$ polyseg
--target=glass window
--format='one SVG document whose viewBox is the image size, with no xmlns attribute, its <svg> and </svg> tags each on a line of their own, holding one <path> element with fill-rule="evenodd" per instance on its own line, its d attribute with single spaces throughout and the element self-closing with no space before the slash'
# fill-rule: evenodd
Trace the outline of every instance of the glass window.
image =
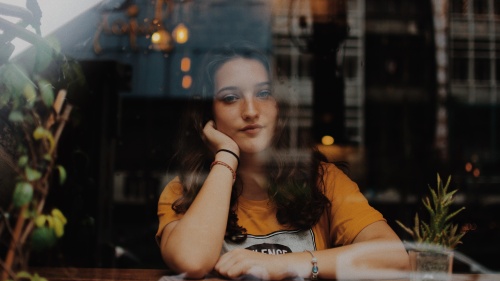
<svg viewBox="0 0 500 281">
<path fill-rule="evenodd" d="M 496 81 L 499 82 L 500 82 L 500 58 L 498 58 L 495 60 L 496 66 Z"/>
<path fill-rule="evenodd" d="M 473 2 L 472 0 L 474 7 L 474 13 L 477 14 L 488 14 L 488 0 L 474 0 Z"/>
<path fill-rule="evenodd" d="M 298 73 L 299 77 L 305 78 L 310 77 L 311 77 L 311 64 L 312 56 L 305 54 L 304 54 L 299 57 Z"/>
<path fill-rule="evenodd" d="M 356 57 L 346 57 L 344 60 L 344 74 L 346 78 L 355 78 L 358 70 L 357 59 Z"/>
<path fill-rule="evenodd" d="M 276 63 L 276 67 L 278 75 L 280 78 L 281 76 L 290 77 L 291 75 L 291 62 L 290 57 L 289 55 L 285 55 L 277 54 L 276 56 L 275 54 Z"/>
<path fill-rule="evenodd" d="M 451 72 L 452 76 L 452 80 L 464 81 L 467 80 L 467 74 L 468 70 L 467 63 L 467 59 L 465 58 L 453 58 L 452 61 Z"/>
<path fill-rule="evenodd" d="M 491 76 L 490 65 L 490 60 L 487 58 L 476 58 L 475 61 L 474 78 L 477 80 L 481 81 L 485 81 L 490 80 Z"/>
<path fill-rule="evenodd" d="M 462 0 L 452 0 L 451 3 L 451 13 L 456 13 L 460 14 L 465 13 L 464 6 L 464 1 Z"/>
</svg>

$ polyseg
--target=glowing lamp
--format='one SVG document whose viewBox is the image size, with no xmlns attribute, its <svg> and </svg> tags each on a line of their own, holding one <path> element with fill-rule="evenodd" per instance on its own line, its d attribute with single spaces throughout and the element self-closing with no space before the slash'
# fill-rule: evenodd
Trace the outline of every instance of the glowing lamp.
<svg viewBox="0 0 500 281">
<path fill-rule="evenodd" d="M 168 52 L 172 50 L 174 46 L 173 42 L 172 37 L 167 30 L 163 29 L 159 29 L 158 31 L 154 32 L 151 36 L 151 40 L 154 49 L 160 51 L 164 52 Z"/>
<path fill-rule="evenodd" d="M 326 135 L 322 137 L 321 141 L 323 145 L 332 145 L 334 142 L 334 138 L 332 136 Z"/>
<path fill-rule="evenodd" d="M 180 44 L 183 44 L 187 42 L 189 38 L 189 31 L 187 27 L 182 23 L 179 23 L 174 29 L 172 33 L 175 41 Z"/>
<path fill-rule="evenodd" d="M 189 89 L 191 87 L 192 81 L 192 77 L 189 75 L 184 75 L 182 79 L 182 87 L 185 89 Z"/>
</svg>

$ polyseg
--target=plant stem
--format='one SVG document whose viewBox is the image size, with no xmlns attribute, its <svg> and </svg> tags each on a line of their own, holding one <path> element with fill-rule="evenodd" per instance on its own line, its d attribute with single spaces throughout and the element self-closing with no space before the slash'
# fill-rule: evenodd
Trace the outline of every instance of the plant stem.
<svg viewBox="0 0 500 281">
<path fill-rule="evenodd" d="M 19 211 L 17 220 L 15 228 L 13 233 L 10 245 L 5 261 L 5 269 L 3 272 L 1 280 L 6 280 L 8 274 L 12 269 L 13 264 L 14 260 L 14 256 L 16 249 L 16 248 L 21 245 L 18 245 L 18 241 L 25 221 L 25 219 L 23 215 L 28 206 L 28 204 L 24 204 Z"/>
</svg>

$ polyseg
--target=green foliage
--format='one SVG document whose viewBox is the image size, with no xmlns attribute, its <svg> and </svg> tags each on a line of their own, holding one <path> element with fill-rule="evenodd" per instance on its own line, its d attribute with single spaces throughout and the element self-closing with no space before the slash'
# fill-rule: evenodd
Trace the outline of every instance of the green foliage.
<svg viewBox="0 0 500 281">
<path fill-rule="evenodd" d="M 57 238 L 54 229 L 47 226 L 42 226 L 44 227 L 38 227 L 34 229 L 31 235 L 31 246 L 34 251 L 40 251 L 51 248 L 51 247 L 55 245 Z"/>
<path fill-rule="evenodd" d="M 425 222 L 420 219 L 418 213 L 415 215 L 413 228 L 407 227 L 399 221 L 395 222 L 404 229 L 417 242 L 422 245 L 428 244 L 433 245 L 438 245 L 450 249 L 454 249 L 457 245 L 461 243 L 461 239 L 466 233 L 458 231 L 458 225 L 452 223 L 451 220 L 466 207 L 459 208 L 458 210 L 451 212 L 450 207 L 454 200 L 454 195 L 458 190 L 448 191 L 449 185 L 451 180 L 451 176 L 448 177 L 447 181 L 444 185 L 438 173 L 437 175 L 437 185 L 434 190 L 429 184 L 430 195 L 422 199 L 422 203 L 429 214 L 429 221 Z"/>
<path fill-rule="evenodd" d="M 49 280 L 45 278 L 40 276 L 36 273 L 33 274 L 33 275 L 25 271 L 21 271 L 16 274 L 15 279 L 17 281 L 23 280 L 36 281 L 47 281 Z M 11 281 L 13 280 L 9 280 L 7 281 Z"/>
<path fill-rule="evenodd" d="M 31 201 L 33 197 L 33 188 L 31 184 L 27 182 L 23 182 L 21 181 L 16 184 L 13 195 L 13 205 L 18 208 L 24 205 L 25 205 Z"/>
<path fill-rule="evenodd" d="M 6 116 L 13 131 L 12 137 L 17 145 L 17 151 L 12 156 L 17 176 L 17 182 L 13 190 L 12 205 L 6 210 L 0 209 L 0 218 L 5 217 L 9 220 L 0 220 L 0 244 L 9 246 L 7 250 L 1 253 L 0 263 L 5 270 L 0 277 L 3 281 L 8 271 L 13 280 L 47 281 L 36 273 L 32 275 L 24 270 L 30 250 L 42 251 L 51 247 L 64 235 L 64 228 L 67 222 L 61 211 L 54 208 L 49 215 L 45 213 L 44 207 L 51 185 L 55 183 L 63 184 L 67 177 L 65 167 L 56 164 L 58 141 L 72 108 L 65 96 L 72 88 L 82 86 L 85 80 L 78 62 L 69 60 L 61 53 L 59 43 L 49 38 L 47 46 L 35 44 L 36 54 L 34 65 L 9 62 L 0 66 L 0 111 Z M 58 176 L 58 181 L 53 181 L 54 176 Z M 29 65 L 34 68 L 28 70 Z"/>
</svg>

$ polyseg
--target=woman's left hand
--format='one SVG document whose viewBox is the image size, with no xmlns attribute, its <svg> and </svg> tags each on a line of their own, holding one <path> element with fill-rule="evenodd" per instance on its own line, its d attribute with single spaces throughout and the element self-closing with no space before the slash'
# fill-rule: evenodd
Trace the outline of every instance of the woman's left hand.
<svg viewBox="0 0 500 281">
<path fill-rule="evenodd" d="M 229 278 L 236 278 L 245 275 L 251 275 L 260 279 L 269 280 L 280 280 L 287 277 L 291 277 L 295 275 L 289 270 L 287 265 L 283 260 L 283 255 L 273 255 L 260 253 L 245 249 L 235 249 L 222 255 L 216 264 L 214 269 L 220 274 Z"/>
</svg>

